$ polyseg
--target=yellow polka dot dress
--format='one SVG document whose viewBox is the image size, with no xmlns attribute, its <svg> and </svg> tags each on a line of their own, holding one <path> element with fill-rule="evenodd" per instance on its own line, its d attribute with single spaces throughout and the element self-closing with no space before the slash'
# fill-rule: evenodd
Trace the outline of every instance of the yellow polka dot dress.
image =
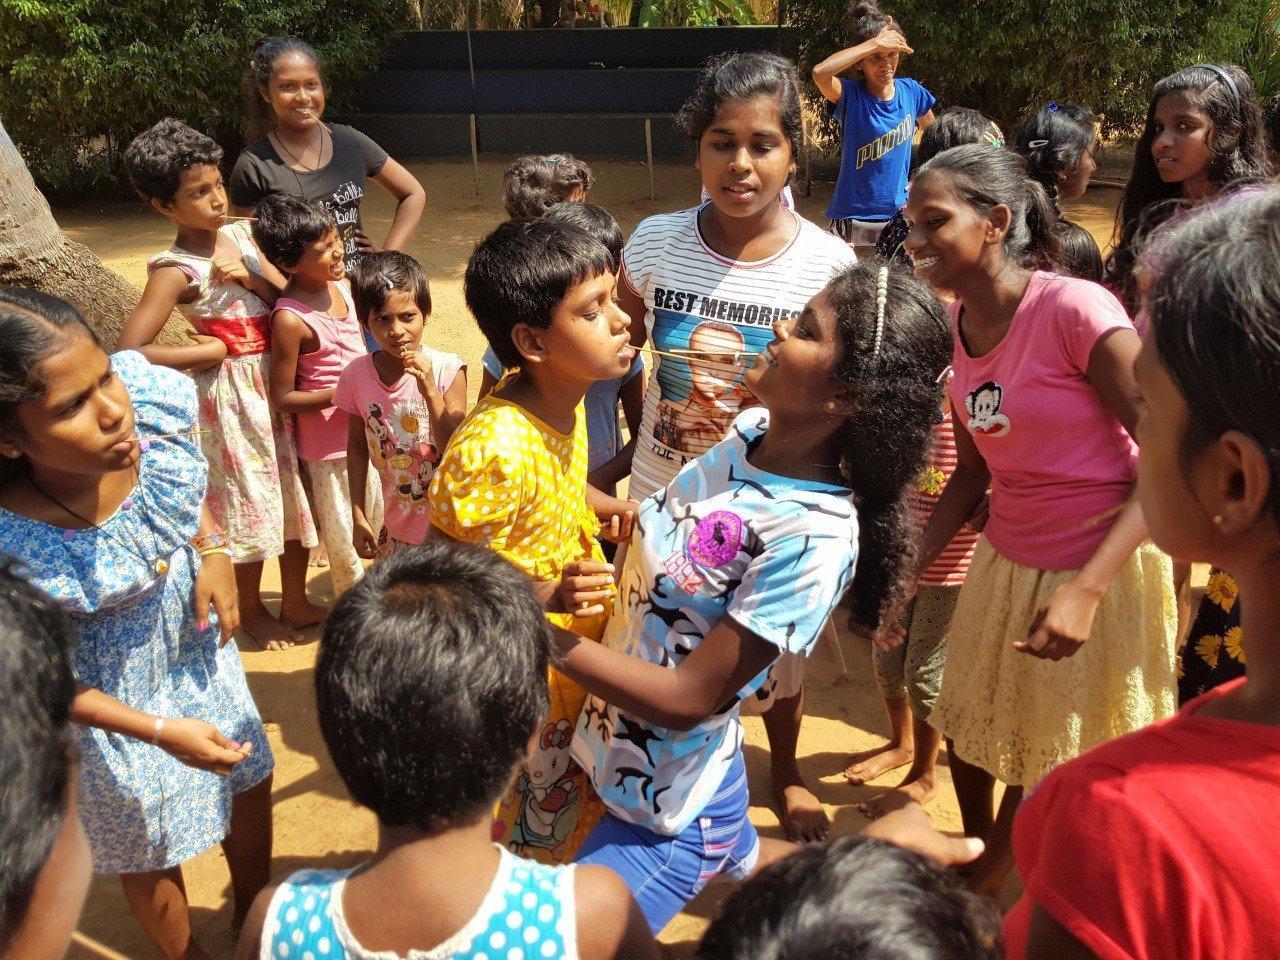
<svg viewBox="0 0 1280 960">
<path fill-rule="evenodd" d="M 585 500 L 588 457 L 585 410 L 579 403 L 572 434 L 560 433 L 518 405 L 491 394 L 479 402 L 454 435 L 433 478 L 430 490 L 431 522 L 449 537 L 495 550 L 536 580 L 559 582 L 566 564 L 580 560 L 604 561 L 596 536 L 601 527 Z M 570 741 L 586 696 L 582 688 L 552 668 L 549 672 L 551 711 L 533 753 L 496 812 L 502 842 L 515 853 L 545 862 L 568 863 L 603 813 L 603 807 L 585 775 L 570 758 Z M 598 642 L 608 613 L 584 619 L 567 614 L 547 614 L 550 622 Z"/>
</svg>

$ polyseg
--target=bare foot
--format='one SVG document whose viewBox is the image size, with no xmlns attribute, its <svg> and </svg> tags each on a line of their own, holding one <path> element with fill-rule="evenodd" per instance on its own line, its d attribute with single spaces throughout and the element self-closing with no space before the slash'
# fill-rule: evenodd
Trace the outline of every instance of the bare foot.
<svg viewBox="0 0 1280 960">
<path fill-rule="evenodd" d="M 798 770 L 780 772 L 775 770 L 772 776 L 775 797 L 779 810 L 781 823 L 789 840 L 800 843 L 819 841 L 827 838 L 830 822 L 822 803 L 803 782 Z"/>
<path fill-rule="evenodd" d="M 894 741 L 890 741 L 883 746 L 854 755 L 843 772 L 845 779 L 853 785 L 862 785 L 887 773 L 911 763 L 913 758 L 913 750 Z"/>
<path fill-rule="evenodd" d="M 295 645 L 297 637 L 287 625 L 271 615 L 263 606 L 241 610 L 241 627 L 262 650 L 270 651 L 287 649 Z"/>
<path fill-rule="evenodd" d="M 922 805 L 932 798 L 935 792 L 935 778 L 931 771 L 917 777 L 906 779 L 896 787 L 857 805 L 857 809 L 869 819 L 876 819 L 893 810 L 898 809 L 911 801 Z"/>
<path fill-rule="evenodd" d="M 324 607 L 314 604 L 304 598 L 299 602 L 282 605 L 281 618 L 284 623 L 294 630 L 302 630 L 322 622 L 328 614 L 328 610 Z"/>
<path fill-rule="evenodd" d="M 309 556 L 308 565 L 315 568 L 324 568 L 328 566 L 328 557 L 327 550 L 323 544 L 311 549 Z"/>
</svg>

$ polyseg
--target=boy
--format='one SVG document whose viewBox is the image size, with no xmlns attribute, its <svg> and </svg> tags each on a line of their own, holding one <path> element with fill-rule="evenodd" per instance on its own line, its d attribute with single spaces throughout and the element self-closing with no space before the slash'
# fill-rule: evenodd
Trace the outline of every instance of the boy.
<svg viewBox="0 0 1280 960">
<path fill-rule="evenodd" d="M 0 791 L 0 960 L 55 960 L 63 956 L 79 918 L 91 877 L 90 849 L 76 813 L 77 775 L 68 724 L 76 686 L 69 653 L 73 642 L 64 615 L 48 598 L 16 577 L 8 563 L 0 568 L 0 731 L 0 769 L 4 773 Z"/>
<path fill-rule="evenodd" d="M 303 870 L 260 895 L 248 917 L 237 956 L 336 960 L 372 956 L 429 956 L 449 960 L 508 957 L 654 960 L 659 953 L 622 881 L 606 869 L 544 866 L 519 859 L 491 842 L 491 805 L 505 790 L 548 710 L 547 668 L 551 649 L 541 607 L 521 572 L 489 551 L 440 542 L 405 549 L 381 561 L 337 603 L 325 624 L 315 678 L 320 727 L 335 765 L 355 800 L 373 810 L 379 821 L 378 849 L 369 863 L 353 870 Z"/>
<path fill-rule="evenodd" d="M 586 502 L 587 440 L 583 397 L 594 382 L 624 376 L 637 353 L 629 342 L 627 318 L 616 304 L 615 262 L 607 249 L 586 232 L 572 225 L 544 220 L 507 221 L 480 243 L 468 263 L 464 284 L 467 303 L 503 368 L 519 370 L 479 403 L 457 431 L 432 481 L 430 498 L 432 531 L 449 538 L 490 547 L 511 561 L 534 581 L 534 590 L 557 625 L 598 641 L 608 613 L 579 618 L 566 611 L 557 587 L 567 565 L 584 561 L 598 565 L 601 601 L 612 595 L 597 537 L 601 526 Z M 523 855 L 567 863 L 602 811 L 581 770 L 569 763 L 569 743 L 584 697 L 580 687 L 551 672 L 552 710 L 522 777 L 498 809 L 506 844 Z M 610 535 L 614 540 L 629 535 L 629 520 L 615 517 Z"/>
</svg>

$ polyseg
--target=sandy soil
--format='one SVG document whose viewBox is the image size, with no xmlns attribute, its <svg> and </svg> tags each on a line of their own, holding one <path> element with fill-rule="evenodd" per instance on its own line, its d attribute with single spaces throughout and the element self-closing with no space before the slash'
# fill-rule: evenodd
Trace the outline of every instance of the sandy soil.
<svg viewBox="0 0 1280 960">
<path fill-rule="evenodd" d="M 328 758 L 315 720 L 311 683 L 316 643 L 281 652 L 259 652 L 250 640 L 240 644 L 251 687 L 263 717 L 276 758 L 274 879 L 305 866 L 346 867 L 366 859 L 376 837 L 373 817 L 350 801 Z M 427 188 L 429 200 L 423 226 L 409 251 L 423 263 L 431 279 L 435 309 L 426 334 L 431 345 L 458 353 L 469 363 L 471 400 L 478 388 L 484 342 L 465 308 L 461 286 L 466 260 L 476 241 L 502 218 L 498 181 L 508 159 L 482 161 L 478 196 L 470 163 L 435 161 L 408 164 Z M 865 821 L 853 805 L 898 782 L 894 773 L 867 787 L 853 788 L 840 777 L 847 755 L 882 744 L 887 727 L 870 668 L 869 645 L 846 635 L 843 644 L 846 669 L 829 662 L 813 662 L 809 674 L 807 715 L 800 741 L 801 768 L 832 817 L 835 835 L 857 831 Z M 144 283 L 146 258 L 168 245 L 173 235 L 166 222 L 134 203 L 114 202 L 54 211 L 64 229 L 137 285 Z M 628 234 L 642 217 L 695 203 L 700 183 L 691 164 L 659 164 L 655 171 L 656 200 L 649 200 L 649 180 L 643 162 L 591 160 L 598 179 L 591 199 L 612 211 Z M 127 910 L 118 882 L 107 876 L 94 881 L 71 958 L 159 957 Z M 215 957 L 229 957 L 234 945 L 228 876 L 223 855 L 217 847 L 186 863 L 185 872 L 197 940 Z M 767 745 L 759 718 L 746 718 L 746 758 L 753 788 L 752 818 L 765 836 L 780 836 L 777 818 L 769 803 Z M 713 888 L 697 899 L 662 932 L 664 942 L 688 945 L 696 942 L 724 893 Z M 1070 215 L 1106 244 L 1118 191 L 1101 187 L 1070 207 Z M 945 754 L 941 760 L 939 790 L 927 808 L 941 830 L 960 830 Z M 363 210 L 371 236 L 384 236 L 392 209 L 388 197 L 374 186 Z M 797 197 L 801 213 L 821 224 L 832 184 L 815 182 L 812 197 Z M 322 603 L 333 598 L 328 573 L 319 569 L 310 579 L 311 598 Z M 270 568 L 264 594 L 270 604 L 279 600 L 278 581 Z"/>
</svg>

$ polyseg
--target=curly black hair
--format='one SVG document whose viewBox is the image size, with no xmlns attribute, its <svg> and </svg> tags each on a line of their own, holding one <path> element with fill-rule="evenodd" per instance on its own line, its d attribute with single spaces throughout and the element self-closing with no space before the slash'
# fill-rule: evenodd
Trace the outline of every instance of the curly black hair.
<svg viewBox="0 0 1280 960">
<path fill-rule="evenodd" d="M 541 217 L 552 205 L 571 199 L 576 193 L 588 194 L 596 181 L 589 165 L 568 154 L 522 155 L 508 167 L 502 178 L 504 207 L 509 218 L 516 219 Z"/>
<path fill-rule="evenodd" d="M 219 166 L 223 157 L 223 150 L 215 141 L 179 120 L 172 118 L 164 118 L 136 137 L 126 149 L 123 159 L 125 171 L 132 186 L 145 203 L 153 199 L 172 201 L 177 193 L 183 172 L 197 165 Z"/>
<path fill-rule="evenodd" d="M 925 468 L 943 394 L 941 376 L 953 356 L 950 325 L 943 307 L 930 287 L 907 270 L 870 261 L 855 263 L 838 274 L 826 288 L 828 302 L 835 316 L 845 351 L 835 376 L 842 386 L 839 395 L 855 409 L 841 434 L 841 475 L 854 492 L 859 524 L 859 549 L 856 575 L 851 588 L 853 624 L 866 628 L 877 627 L 884 611 L 901 600 L 919 539 L 908 510 L 908 488 Z M 884 321 L 879 350 L 875 350 L 878 287 L 882 269 L 885 273 Z"/>
<path fill-rule="evenodd" d="M 263 255 L 279 269 L 293 268 L 301 258 L 307 247 L 337 228 L 333 214 L 321 201 L 280 193 L 269 193 L 255 208 L 256 219 L 252 226 L 252 234 Z"/>
<path fill-rule="evenodd" d="M 696 143 L 710 126 L 725 103 L 734 100 L 750 100 L 760 97 L 776 98 L 782 130 L 790 143 L 793 159 L 802 153 L 803 123 L 799 87 L 794 64 L 786 58 L 773 53 L 754 51 L 732 53 L 711 57 L 705 64 L 694 91 L 676 115 L 676 127 Z"/>
</svg>

